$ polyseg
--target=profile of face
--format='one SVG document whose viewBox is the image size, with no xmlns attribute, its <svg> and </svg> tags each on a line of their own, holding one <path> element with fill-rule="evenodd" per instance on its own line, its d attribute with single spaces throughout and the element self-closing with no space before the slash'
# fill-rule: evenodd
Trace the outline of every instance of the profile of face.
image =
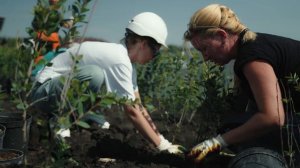
<svg viewBox="0 0 300 168">
<path fill-rule="evenodd" d="M 141 64 L 145 64 L 149 62 L 154 59 L 158 54 L 159 56 L 159 51 L 161 47 L 161 45 L 157 43 L 156 42 L 151 40 L 142 39 L 134 45 L 134 47 L 131 52 L 135 52 L 136 56 L 134 57 L 133 57 L 132 61 Z"/>
<path fill-rule="evenodd" d="M 227 64 L 231 59 L 230 55 L 229 57 L 229 52 L 227 47 L 225 37 L 218 33 L 217 34 L 209 36 L 201 36 L 198 34 L 193 35 L 193 36 L 190 41 L 194 48 L 200 52 L 202 54 L 205 61 L 209 61 L 213 62 L 218 65 L 222 65 L 220 66 Z"/>
</svg>

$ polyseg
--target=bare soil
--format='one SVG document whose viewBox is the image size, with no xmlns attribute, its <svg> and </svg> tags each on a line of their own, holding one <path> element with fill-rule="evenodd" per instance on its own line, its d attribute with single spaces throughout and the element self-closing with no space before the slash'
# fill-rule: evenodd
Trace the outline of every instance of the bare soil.
<svg viewBox="0 0 300 168">
<path fill-rule="evenodd" d="M 185 154 L 177 155 L 169 154 L 165 152 L 158 152 L 155 147 L 144 139 L 133 126 L 123 112 L 115 111 L 110 111 L 105 114 L 107 120 L 111 125 L 110 129 L 103 129 L 93 124 L 91 128 L 87 129 L 76 127 L 72 128 L 71 133 L 71 137 L 65 139 L 70 145 L 70 151 L 63 156 L 57 156 L 56 160 L 64 158 L 65 163 L 59 163 L 53 167 L 76 168 L 192 168 L 196 167 L 207 168 L 225 168 L 233 158 L 227 155 L 217 153 L 208 155 L 200 165 L 195 165 L 192 161 L 187 159 Z M 161 134 L 167 139 L 173 143 L 182 145 L 188 150 L 198 143 L 216 133 L 208 129 L 205 133 L 200 135 L 197 130 L 202 126 L 196 116 L 192 122 L 183 122 L 179 125 L 177 125 L 178 118 L 170 117 L 167 119 L 159 112 L 155 112 L 151 114 L 153 120 Z M 31 111 L 33 117 L 30 133 L 30 140 L 28 146 L 28 151 L 25 158 L 26 162 L 25 166 L 21 165 L 20 167 L 33 168 L 42 168 L 51 166 L 53 160 L 50 148 L 56 142 L 50 141 L 48 128 L 38 126 L 38 121 L 35 117 L 39 118 L 45 114 L 35 111 Z M 17 111 L 11 106 L 9 102 L 5 102 L 1 107 L 7 111 Z"/>
<path fill-rule="evenodd" d="M 206 168 L 210 167 L 217 168 L 225 168 L 231 158 L 227 156 L 223 156 L 216 154 L 212 156 L 208 156 L 206 160 L 200 165 L 194 165 L 190 160 L 186 159 L 185 154 L 179 155 L 175 155 L 157 151 L 154 146 L 147 142 L 138 132 L 121 112 L 114 112 L 107 115 L 107 119 L 111 124 L 110 129 L 102 129 L 94 125 L 89 129 L 76 128 L 71 131 L 71 138 L 66 138 L 72 147 L 68 156 L 77 162 L 76 164 L 71 162 L 65 165 L 66 168 L 81 167 L 92 168 L 96 167 L 105 168 L 156 168 L 178 168 L 201 167 Z M 180 144 L 189 149 L 195 145 L 197 137 L 197 123 L 184 123 L 180 126 L 178 126 L 173 122 L 163 120 L 159 113 L 155 113 L 151 115 L 158 128 L 165 138 L 174 143 Z M 31 138 L 27 159 L 28 160 L 27 167 L 44 167 L 40 164 L 45 161 L 45 157 L 50 157 L 49 151 L 42 145 L 41 138 L 37 141 L 35 138 Z M 37 132 L 35 129 L 32 135 Z"/>
<path fill-rule="evenodd" d="M 5 152 L 0 152 L 0 161 L 10 160 L 15 158 L 19 156 L 21 156 L 16 153 L 11 151 L 7 151 Z"/>
</svg>

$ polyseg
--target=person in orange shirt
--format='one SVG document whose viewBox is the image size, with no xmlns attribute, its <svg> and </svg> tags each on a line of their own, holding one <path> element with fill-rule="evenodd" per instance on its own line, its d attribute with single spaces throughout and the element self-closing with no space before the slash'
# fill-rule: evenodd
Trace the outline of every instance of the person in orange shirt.
<svg viewBox="0 0 300 168">
<path fill-rule="evenodd" d="M 35 9 L 35 16 L 32 22 L 32 26 L 35 32 L 36 30 L 37 34 L 37 40 L 36 38 L 37 51 L 40 55 L 34 60 L 35 64 L 36 64 L 40 63 L 38 62 L 43 59 L 45 54 L 49 52 L 55 52 L 61 45 L 59 33 L 59 28 L 64 27 L 68 29 L 72 27 L 74 18 L 73 17 L 67 18 L 69 19 L 64 19 L 58 9 L 60 8 L 59 0 L 49 0 L 48 2 L 49 6 L 42 7 L 40 7 L 44 5 L 38 5 Z M 44 16 L 46 11 L 47 13 L 48 19 L 46 23 L 44 20 Z"/>
</svg>

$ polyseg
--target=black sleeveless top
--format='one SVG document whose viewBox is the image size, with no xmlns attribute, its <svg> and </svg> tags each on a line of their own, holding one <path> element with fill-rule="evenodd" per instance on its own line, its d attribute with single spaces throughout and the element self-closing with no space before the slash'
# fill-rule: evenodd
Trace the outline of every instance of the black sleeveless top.
<svg viewBox="0 0 300 168">
<path fill-rule="evenodd" d="M 291 92 L 291 96 L 286 93 L 282 93 L 282 98 L 293 97 L 294 105 L 298 105 L 297 109 L 299 113 L 300 107 L 300 91 L 295 91 L 295 87 L 288 82 L 287 77 L 291 75 L 296 73 L 300 77 L 300 41 L 295 40 L 288 38 L 267 34 L 261 33 L 257 33 L 257 37 L 255 41 L 249 42 L 244 43 L 239 45 L 238 55 L 235 61 L 234 67 L 234 71 L 239 78 L 241 89 L 247 93 L 251 99 L 253 99 L 253 95 L 248 82 L 242 70 L 244 65 L 249 62 L 256 60 L 262 60 L 268 63 L 272 66 L 277 77 L 280 83 L 281 91 Z"/>
</svg>

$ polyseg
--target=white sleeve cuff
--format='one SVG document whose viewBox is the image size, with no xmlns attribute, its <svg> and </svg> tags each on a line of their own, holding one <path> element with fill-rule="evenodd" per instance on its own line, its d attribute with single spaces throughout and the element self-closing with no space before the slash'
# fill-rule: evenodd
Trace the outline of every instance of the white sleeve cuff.
<svg viewBox="0 0 300 168">
<path fill-rule="evenodd" d="M 165 139 L 163 135 L 159 135 L 160 139 L 161 140 L 159 145 L 157 147 L 158 150 L 161 151 L 166 150 L 172 145 L 169 141 Z"/>
<path fill-rule="evenodd" d="M 220 134 L 215 138 L 221 145 L 221 148 L 227 147 L 228 145 L 225 141 Z"/>
</svg>

